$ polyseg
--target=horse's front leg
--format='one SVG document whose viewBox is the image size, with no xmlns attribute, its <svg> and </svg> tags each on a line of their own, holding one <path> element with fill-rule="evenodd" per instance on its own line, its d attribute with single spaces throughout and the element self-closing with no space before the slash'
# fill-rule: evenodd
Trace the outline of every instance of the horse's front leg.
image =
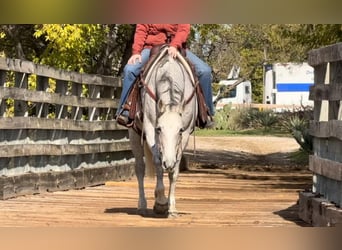
<svg viewBox="0 0 342 250">
<path fill-rule="evenodd" d="M 176 217 L 178 214 L 176 207 L 175 195 L 176 183 L 178 178 L 179 172 L 179 166 L 176 166 L 173 172 L 168 173 L 170 185 L 169 188 L 169 208 L 168 213 L 169 217 Z"/>
<path fill-rule="evenodd" d="M 138 205 L 137 212 L 138 214 L 145 215 L 147 212 L 147 203 L 145 195 L 144 186 L 145 168 L 144 155 L 143 148 L 140 143 L 140 136 L 131 129 L 129 129 L 129 135 L 130 139 L 131 147 L 134 148 L 133 152 L 135 159 L 135 172 L 137 179 L 138 183 L 139 195 Z"/>
<path fill-rule="evenodd" d="M 157 164 L 156 169 L 156 173 L 157 179 L 155 191 L 155 203 L 153 209 L 156 214 L 159 214 L 166 215 L 168 210 L 168 201 L 165 195 L 165 189 L 163 179 L 163 170 L 161 166 Z"/>
<path fill-rule="evenodd" d="M 143 160 L 139 160 L 136 158 L 137 163 L 136 163 L 135 167 L 135 171 L 138 182 L 139 196 L 138 204 L 137 213 L 141 215 L 145 215 L 147 212 L 147 203 L 145 195 L 144 186 L 145 167 Z"/>
</svg>

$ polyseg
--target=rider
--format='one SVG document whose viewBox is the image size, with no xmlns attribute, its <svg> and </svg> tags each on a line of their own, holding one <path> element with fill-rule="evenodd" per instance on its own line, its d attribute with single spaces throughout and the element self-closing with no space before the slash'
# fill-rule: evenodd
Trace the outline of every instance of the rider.
<svg viewBox="0 0 342 250">
<path fill-rule="evenodd" d="M 177 50 L 183 47 L 190 33 L 190 24 L 137 24 L 134 37 L 134 42 L 132 48 L 132 54 L 127 63 L 124 69 L 123 86 L 121 97 L 116 115 L 116 119 L 119 119 L 127 125 L 130 121 L 129 121 L 127 112 L 122 112 L 122 106 L 127 100 L 130 89 L 134 83 L 142 68 L 147 62 L 149 58 L 151 48 L 156 45 L 164 44 L 170 35 L 171 39 L 168 50 L 168 54 L 174 58 L 176 57 Z M 211 69 L 207 64 L 186 48 L 186 58 L 193 64 L 203 92 L 206 104 L 209 109 L 209 115 L 214 116 L 214 110 L 212 100 L 212 94 L 211 81 L 212 83 Z M 206 127 L 212 127 L 214 124 L 211 119 L 206 122 Z"/>
</svg>

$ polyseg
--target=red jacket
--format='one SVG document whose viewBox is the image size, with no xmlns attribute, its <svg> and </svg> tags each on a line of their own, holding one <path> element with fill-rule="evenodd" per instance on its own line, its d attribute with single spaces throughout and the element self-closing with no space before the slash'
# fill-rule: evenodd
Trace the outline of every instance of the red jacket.
<svg viewBox="0 0 342 250">
<path fill-rule="evenodd" d="M 167 39 L 167 33 L 173 36 L 170 45 L 177 48 L 181 48 L 183 43 L 185 43 L 190 33 L 190 24 L 137 24 L 134 39 L 134 43 L 132 47 L 132 54 L 140 54 L 144 48 L 150 48 L 155 45 L 159 45 L 165 43 Z"/>
</svg>

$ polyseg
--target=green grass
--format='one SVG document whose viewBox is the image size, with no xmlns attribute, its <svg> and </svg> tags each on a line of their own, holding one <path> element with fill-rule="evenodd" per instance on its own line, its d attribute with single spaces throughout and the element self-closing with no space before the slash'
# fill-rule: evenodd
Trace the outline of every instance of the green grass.
<svg viewBox="0 0 342 250">
<path fill-rule="evenodd" d="M 236 131 L 228 130 L 224 130 L 204 129 L 196 129 L 195 134 L 197 136 L 241 136 L 245 135 L 252 136 L 268 136 L 289 137 L 293 137 L 288 133 L 280 130 L 272 129 L 266 131 L 262 129 L 258 129 L 240 130 Z"/>
</svg>

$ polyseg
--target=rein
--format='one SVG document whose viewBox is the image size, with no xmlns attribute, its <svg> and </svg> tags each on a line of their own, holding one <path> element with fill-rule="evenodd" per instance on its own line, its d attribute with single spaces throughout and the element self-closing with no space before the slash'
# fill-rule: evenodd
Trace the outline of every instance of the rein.
<svg viewBox="0 0 342 250">
<path fill-rule="evenodd" d="M 178 55 L 177 56 L 177 57 L 180 61 L 182 65 L 183 65 L 185 69 L 189 74 L 191 79 L 194 83 L 193 88 L 193 90 L 190 96 L 186 99 L 185 104 L 185 105 L 189 104 L 193 97 L 194 97 L 196 93 L 196 89 L 198 86 L 199 82 L 200 81 L 196 80 L 196 83 L 193 76 L 193 73 L 185 59 L 182 56 Z M 157 98 L 155 94 L 151 89 L 148 84 L 145 80 L 143 76 L 143 73 L 141 73 L 140 78 L 140 82 L 141 84 L 144 88 L 149 96 L 156 102 L 157 102 Z"/>
</svg>

